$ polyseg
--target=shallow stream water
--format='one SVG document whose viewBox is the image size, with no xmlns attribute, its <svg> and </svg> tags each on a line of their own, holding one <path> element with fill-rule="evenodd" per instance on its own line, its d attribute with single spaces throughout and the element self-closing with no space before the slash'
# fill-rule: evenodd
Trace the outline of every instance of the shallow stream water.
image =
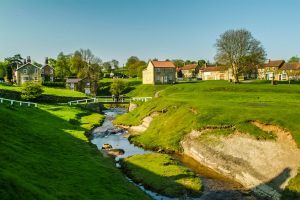
<svg viewBox="0 0 300 200">
<path fill-rule="evenodd" d="M 231 180 L 200 164 L 193 159 L 187 156 L 178 154 L 171 155 L 183 165 L 187 167 L 194 172 L 201 178 L 204 188 L 203 195 L 199 198 L 187 198 L 190 199 L 213 200 L 238 200 L 242 199 L 249 200 L 259 199 L 250 192 L 246 190 L 238 183 Z M 97 145 L 98 149 L 101 149 L 103 144 L 110 144 L 114 148 L 122 149 L 126 152 L 123 155 L 116 157 L 116 161 L 121 158 L 137 154 L 143 154 L 151 152 L 143 149 L 139 147 L 135 146 L 129 142 L 126 136 L 128 131 L 115 127 L 112 123 L 112 121 L 117 115 L 127 113 L 126 109 L 120 108 L 115 108 L 113 109 L 109 109 L 104 111 L 105 116 L 105 120 L 102 126 L 98 127 L 93 130 L 93 139 L 90 141 L 94 144 Z M 141 185 L 136 185 L 144 191 L 150 196 L 154 199 L 159 200 L 164 200 L 175 199 L 163 196 L 151 191 L 147 190 Z M 129 178 L 128 180 L 132 182 Z"/>
</svg>

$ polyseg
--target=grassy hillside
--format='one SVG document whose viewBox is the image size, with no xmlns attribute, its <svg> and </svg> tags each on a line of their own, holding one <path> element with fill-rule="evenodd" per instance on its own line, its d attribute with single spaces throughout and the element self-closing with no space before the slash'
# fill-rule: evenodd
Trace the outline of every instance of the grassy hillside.
<svg viewBox="0 0 300 200">
<path fill-rule="evenodd" d="M 83 93 L 77 91 L 73 91 L 68 89 L 52 88 L 43 86 L 44 93 L 42 94 L 49 95 L 59 96 L 76 97 L 85 97 L 87 96 Z M 22 87 L 13 86 L 9 86 L 3 85 L 0 84 L 0 89 L 15 91 L 20 92 L 22 91 Z"/>
<path fill-rule="evenodd" d="M 84 135 L 84 132 L 100 122 L 104 118 L 98 114 L 94 114 L 75 108 L 60 106 L 41 105 L 40 108 L 12 107 L 0 104 L 0 156 L 1 160 L 0 171 L 0 196 L 2 200 L 11 199 L 40 199 L 44 200 L 49 199 L 148 199 L 140 190 L 127 181 L 119 170 L 115 168 L 112 160 L 101 156 L 94 146 L 90 145 Z"/>
<path fill-rule="evenodd" d="M 149 147 L 161 147 L 172 150 L 180 150 L 179 143 L 184 135 L 194 129 L 200 129 L 207 126 L 225 126 L 223 125 L 235 126 L 239 131 L 247 133 L 259 139 L 274 139 L 274 134 L 264 132 L 257 128 L 248 121 L 253 120 L 258 120 L 267 123 L 277 124 L 291 131 L 296 142 L 300 145 L 300 123 L 297 122 L 300 117 L 300 85 L 272 85 L 259 82 L 238 84 L 234 84 L 223 81 L 205 81 L 201 82 L 177 84 L 173 85 L 163 86 L 141 85 L 136 90 L 131 92 L 136 96 L 154 95 L 154 91 L 161 89 L 160 96 L 142 105 L 134 111 L 118 118 L 115 123 L 130 125 L 138 125 L 144 117 L 155 111 L 162 111 L 164 112 L 154 119 L 149 129 L 144 133 L 132 139 L 135 141 L 144 144 Z"/>
</svg>

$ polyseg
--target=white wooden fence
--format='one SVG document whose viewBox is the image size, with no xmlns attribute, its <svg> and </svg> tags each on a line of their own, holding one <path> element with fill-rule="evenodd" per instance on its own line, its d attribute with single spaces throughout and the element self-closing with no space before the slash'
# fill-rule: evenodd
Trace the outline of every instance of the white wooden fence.
<svg viewBox="0 0 300 200">
<path fill-rule="evenodd" d="M 89 99 L 84 99 L 78 100 L 70 101 L 67 103 L 71 106 L 73 102 L 75 104 L 82 103 L 95 102 L 93 103 L 97 102 L 97 99 L 95 98 L 91 98 Z"/>
<path fill-rule="evenodd" d="M 34 105 L 34 107 L 37 107 L 37 103 L 30 102 L 20 101 L 8 99 L 2 98 L 0 98 L 0 103 L 4 103 L 6 100 L 6 102 L 10 102 L 10 105 L 18 104 L 19 106 L 26 105 L 29 107 L 32 105 Z"/>
<path fill-rule="evenodd" d="M 152 97 L 134 97 L 130 99 L 132 100 L 130 101 L 142 101 L 146 102 L 152 99 Z"/>
</svg>

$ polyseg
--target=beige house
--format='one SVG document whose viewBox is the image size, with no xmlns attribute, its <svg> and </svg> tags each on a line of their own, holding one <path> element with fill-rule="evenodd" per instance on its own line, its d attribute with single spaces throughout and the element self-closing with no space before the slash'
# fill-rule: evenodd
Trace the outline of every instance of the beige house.
<svg viewBox="0 0 300 200">
<path fill-rule="evenodd" d="M 184 77 L 187 78 L 198 77 L 199 72 L 200 68 L 201 67 L 197 64 L 187 64 L 189 65 L 184 65 L 181 69 L 182 72 Z"/>
<path fill-rule="evenodd" d="M 230 70 L 226 69 L 226 66 L 210 65 L 205 65 L 205 66 L 201 71 L 200 69 L 201 76 L 203 80 L 227 80 L 232 79 L 232 74 L 231 76 Z"/>
<path fill-rule="evenodd" d="M 144 70 L 143 71 L 143 84 L 166 84 L 175 83 L 176 77 L 176 68 L 173 62 L 169 61 L 150 61 L 148 64 L 147 68 Z"/>
<path fill-rule="evenodd" d="M 26 82 L 29 81 L 40 82 L 41 80 L 41 69 L 37 66 L 31 63 L 31 60 L 29 56 L 28 55 L 27 60 L 22 66 L 18 67 L 15 73 L 16 75 L 16 81 L 17 85 L 21 85 Z"/>
<path fill-rule="evenodd" d="M 48 64 L 48 59 L 46 56 L 45 63 L 46 64 L 41 67 L 41 73 L 42 81 L 54 81 L 54 68 Z"/>
<path fill-rule="evenodd" d="M 279 71 L 279 72 L 278 76 L 279 80 L 300 80 L 300 62 L 292 62 L 290 63 L 284 63 L 284 64 Z"/>
<path fill-rule="evenodd" d="M 268 63 L 266 63 L 261 66 L 259 66 L 258 71 L 258 79 L 273 80 L 281 80 L 281 77 L 279 76 L 279 72 L 282 66 L 284 65 L 285 61 L 283 60 L 269 60 Z"/>
</svg>

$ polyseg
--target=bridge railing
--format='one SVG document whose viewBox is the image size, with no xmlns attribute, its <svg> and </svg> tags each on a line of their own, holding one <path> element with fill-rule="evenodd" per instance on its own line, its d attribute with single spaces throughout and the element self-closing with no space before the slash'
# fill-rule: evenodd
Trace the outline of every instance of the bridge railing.
<svg viewBox="0 0 300 200">
<path fill-rule="evenodd" d="M 134 97 L 130 99 L 132 100 L 130 101 L 142 101 L 146 102 L 152 99 L 152 97 Z"/>
<path fill-rule="evenodd" d="M 96 97 L 88 99 L 84 99 L 78 100 L 70 101 L 67 103 L 71 106 L 72 104 L 87 103 L 97 103 L 95 102 L 103 103 L 107 102 L 108 103 L 120 103 L 125 102 L 123 103 L 128 103 L 132 101 L 142 101 L 146 102 L 152 99 L 152 97 L 133 97 L 133 98 L 125 96 L 121 96 L 117 97 L 113 96 L 96 96 Z"/>
<path fill-rule="evenodd" d="M 34 105 L 34 107 L 38 107 L 36 106 L 39 104 L 31 102 L 20 101 L 8 99 L 2 98 L 0 98 L 0 102 L 1 104 L 5 102 L 5 101 L 10 103 L 10 105 L 19 104 L 19 106 L 26 105 L 29 107 L 32 105 Z"/>
<path fill-rule="evenodd" d="M 73 104 L 85 103 L 94 102 L 94 103 L 98 101 L 97 100 L 96 98 L 92 98 L 90 99 L 82 99 L 78 100 L 70 101 L 67 103 L 71 106 Z"/>
</svg>

